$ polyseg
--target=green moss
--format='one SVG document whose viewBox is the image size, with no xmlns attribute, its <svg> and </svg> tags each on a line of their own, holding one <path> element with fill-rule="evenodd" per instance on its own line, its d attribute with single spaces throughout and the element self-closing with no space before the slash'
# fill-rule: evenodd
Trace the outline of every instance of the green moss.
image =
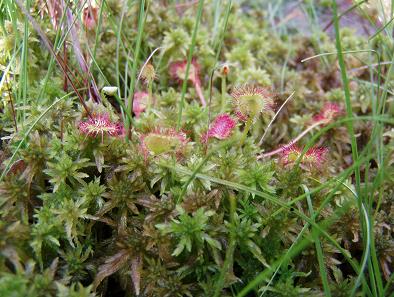
<svg viewBox="0 0 394 297">
<path fill-rule="evenodd" d="M 361 264 L 367 238 L 366 226 L 373 230 L 374 236 L 365 273 L 369 276 L 355 294 L 383 296 L 382 286 L 390 286 L 393 238 L 393 142 L 392 121 L 393 101 L 390 64 L 381 65 L 379 76 L 374 53 L 345 54 L 345 62 L 351 84 L 351 105 L 358 148 L 369 158 L 361 161 L 362 189 L 355 200 L 349 136 L 339 114 L 328 131 L 326 123 L 316 123 L 316 116 L 328 102 L 337 104 L 344 110 L 344 95 L 335 54 L 302 61 L 315 55 L 335 52 L 331 31 L 324 32 L 315 24 L 326 25 L 326 8 L 332 1 L 307 1 L 294 11 L 280 1 L 274 5 L 265 1 L 234 1 L 220 54 L 216 52 L 221 41 L 227 1 L 205 1 L 193 57 L 198 65 L 202 93 L 211 104 L 208 108 L 200 105 L 196 88 L 187 87 L 180 129 L 175 130 L 182 86 L 170 76 L 169 65 L 174 61 L 185 60 L 191 45 L 197 5 L 184 1 L 146 1 L 145 22 L 139 62 L 134 60 L 139 1 L 109 1 L 104 4 L 100 28 L 87 33 L 78 14 L 75 25 L 81 51 L 90 71 L 81 70 L 70 35 L 65 40 L 66 46 L 56 50 L 79 94 L 79 99 L 58 64 L 48 73 L 50 55 L 33 26 L 29 27 L 28 44 L 23 44 L 24 16 L 8 8 L 10 0 L 0 7 L 1 17 L 0 68 L 9 72 L 1 78 L 0 129 L 1 142 L 0 155 L 0 296 L 26 297 L 161 296 L 236 296 L 263 271 L 265 278 L 248 295 L 285 296 L 323 296 L 323 290 L 312 232 L 318 232 L 331 296 L 349 296 L 356 283 L 357 273 L 344 255 Z M 136 91 L 152 92 L 153 101 L 149 109 L 133 119 L 131 130 L 104 137 L 84 134 L 78 126 L 90 116 L 80 103 L 82 98 L 91 114 L 108 113 L 111 122 L 123 124 L 126 116 L 122 105 L 129 93 L 132 63 L 137 62 L 137 75 L 153 50 L 158 49 L 149 61 L 155 75 L 148 86 L 141 80 L 135 84 Z M 280 153 L 271 152 L 289 143 L 301 134 L 298 145 L 303 148 L 313 138 L 314 144 L 329 149 L 323 166 L 284 166 Z M 376 50 L 384 62 L 391 61 L 392 37 L 383 31 L 370 40 L 351 29 L 341 28 L 341 40 L 344 51 Z M 256 117 L 266 107 L 260 95 L 244 94 L 237 110 L 255 119 L 247 125 L 238 119 L 230 93 L 245 84 L 259 86 L 274 108 L 262 117 Z M 223 112 L 228 113 L 237 123 L 227 140 L 212 138 L 206 143 L 203 136 L 212 126 L 212 121 Z M 55 40 L 54 20 L 40 5 L 40 1 L 30 1 L 32 15 L 51 41 Z M 20 45 L 27 46 L 28 60 L 26 85 L 21 76 L 21 53 L 15 52 Z M 293 24 L 303 23 L 301 7 L 314 18 L 307 23 L 308 32 L 297 31 Z M 110 94 L 100 103 L 100 89 L 115 85 L 120 94 Z M 304 189 L 309 189 L 313 211 L 320 211 L 313 220 Z M 80 8 L 75 0 L 71 5 L 73 15 Z M 223 62 L 228 66 L 228 73 L 221 72 Z M 294 163 L 299 154 L 286 156 Z M 293 91 L 295 95 L 277 112 Z M 25 85 L 27 98 L 23 100 L 21 92 Z M 377 107 L 383 107 L 385 113 L 379 116 Z M 65 27 L 60 32 L 63 39 L 68 31 Z M 219 16 L 214 37 L 215 15 Z M 276 111 L 276 119 L 267 127 Z M 94 80 L 99 91 L 96 98 Z"/>
</svg>

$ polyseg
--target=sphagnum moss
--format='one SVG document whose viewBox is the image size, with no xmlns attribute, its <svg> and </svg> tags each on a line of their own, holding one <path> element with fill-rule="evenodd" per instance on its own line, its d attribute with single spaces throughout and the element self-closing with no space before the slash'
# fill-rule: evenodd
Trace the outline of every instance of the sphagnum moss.
<svg viewBox="0 0 394 297">
<path fill-rule="evenodd" d="M 3 74 L 0 83 L 3 99 L 0 103 L 1 164 L 0 199 L 0 296 L 158 296 L 353 296 L 390 296 L 393 291 L 391 262 L 393 257 L 392 159 L 394 144 L 390 82 L 393 66 L 374 60 L 377 52 L 381 61 L 391 61 L 391 26 L 381 12 L 366 11 L 370 24 L 362 27 L 376 33 L 371 39 L 336 25 L 337 41 L 343 51 L 340 67 L 350 80 L 344 97 L 331 35 L 317 26 L 328 9 L 324 0 L 302 4 L 310 17 L 313 35 L 304 34 L 300 20 L 278 3 L 274 10 L 269 2 L 227 1 L 223 10 L 217 1 L 173 3 L 160 1 L 138 1 L 138 5 L 123 1 L 72 1 L 67 8 L 62 1 L 18 1 L 2 2 L 0 54 Z M 40 44 L 42 31 L 54 42 L 56 57 Z M 352 160 L 351 142 L 360 150 L 358 159 Z M 269 121 L 270 128 L 261 147 L 256 142 L 264 133 Z M 364 9 L 364 5 L 356 5 L 345 14 L 349 18 L 355 17 L 355 6 Z M 357 190 L 354 171 L 360 170 L 360 184 Z M 354 131 L 350 135 L 345 126 L 351 119 Z M 188 81 L 184 81 L 188 58 L 190 62 Z M 125 141 L 123 126 L 128 126 L 129 140 Z M 74 21 L 72 31 L 68 26 L 70 11 Z M 81 69 L 81 56 L 86 62 L 87 71 Z M 24 12 L 16 6 L 30 5 Z M 209 107 L 204 94 L 210 94 Z M 30 17 L 38 24 L 31 27 Z M 283 105 L 291 93 L 293 98 Z M 183 111 L 178 110 L 181 98 Z M 62 66 L 56 69 L 55 60 Z"/>
</svg>

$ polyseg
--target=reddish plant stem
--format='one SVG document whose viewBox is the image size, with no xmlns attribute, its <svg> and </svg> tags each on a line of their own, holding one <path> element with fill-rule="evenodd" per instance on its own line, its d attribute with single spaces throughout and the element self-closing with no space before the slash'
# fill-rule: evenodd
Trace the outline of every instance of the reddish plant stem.
<svg viewBox="0 0 394 297">
<path fill-rule="evenodd" d="M 14 0 L 19 7 L 22 13 L 28 18 L 34 29 L 41 38 L 45 46 L 50 52 L 52 54 L 70 83 L 72 88 L 78 97 L 81 104 L 85 110 L 89 117 L 91 117 L 91 113 L 88 108 L 82 96 L 71 79 L 70 74 L 75 78 L 74 74 L 69 70 L 67 66 L 59 55 L 55 52 L 52 44 L 46 36 L 38 24 L 26 9 L 20 0 Z M 70 73 L 69 75 L 68 70 Z"/>
<path fill-rule="evenodd" d="M 213 78 L 216 68 L 216 66 L 212 71 L 210 76 L 209 93 L 209 97 L 208 114 L 207 133 L 208 133 L 210 125 L 211 117 L 211 105 L 212 101 L 213 83 Z M 204 145 L 204 152 L 206 156 L 208 152 L 208 148 L 209 138 L 208 136 L 206 142 Z"/>
<path fill-rule="evenodd" d="M 286 145 L 283 146 L 277 149 L 267 153 L 259 155 L 256 159 L 260 159 L 272 156 L 273 155 L 280 153 L 287 147 L 292 144 L 294 144 L 298 142 L 299 140 L 316 127 L 317 127 L 322 124 L 323 124 L 323 121 L 320 121 L 316 122 L 310 126 L 305 130 L 302 132 L 295 138 Z"/>
<path fill-rule="evenodd" d="M 195 87 L 197 94 L 199 97 L 203 107 L 206 107 L 206 101 L 203 94 L 201 87 L 199 83 L 195 83 Z"/>
<path fill-rule="evenodd" d="M 66 42 L 64 42 L 63 53 L 63 57 L 65 66 L 67 67 L 68 62 L 67 57 L 67 47 Z M 63 89 L 66 93 L 68 88 L 68 83 L 66 75 L 64 75 L 64 80 Z"/>
</svg>

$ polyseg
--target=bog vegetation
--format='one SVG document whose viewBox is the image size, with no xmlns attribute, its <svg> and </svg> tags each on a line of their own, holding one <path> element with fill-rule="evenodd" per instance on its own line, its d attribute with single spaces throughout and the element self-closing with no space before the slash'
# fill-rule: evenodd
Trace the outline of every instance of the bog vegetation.
<svg viewBox="0 0 394 297">
<path fill-rule="evenodd" d="M 393 46 L 392 1 L 256 1 L 76 0 L 2 0 L 0 4 L 1 99 L 0 108 L 1 161 L 0 196 L 0 297 L 137 296 L 155 297 L 194 296 L 393 296 L 394 214 Z"/>
</svg>

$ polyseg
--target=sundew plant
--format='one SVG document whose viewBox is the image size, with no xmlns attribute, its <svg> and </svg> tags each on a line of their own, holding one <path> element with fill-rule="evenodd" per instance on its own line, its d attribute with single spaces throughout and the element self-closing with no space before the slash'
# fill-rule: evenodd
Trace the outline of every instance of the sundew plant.
<svg viewBox="0 0 394 297">
<path fill-rule="evenodd" d="M 133 297 L 220 297 L 267 296 L 394 297 L 394 43 L 393 32 L 394 2 L 389 0 L 276 0 L 0 0 L 0 7 L 0 165 L 0 297 Z"/>
</svg>

